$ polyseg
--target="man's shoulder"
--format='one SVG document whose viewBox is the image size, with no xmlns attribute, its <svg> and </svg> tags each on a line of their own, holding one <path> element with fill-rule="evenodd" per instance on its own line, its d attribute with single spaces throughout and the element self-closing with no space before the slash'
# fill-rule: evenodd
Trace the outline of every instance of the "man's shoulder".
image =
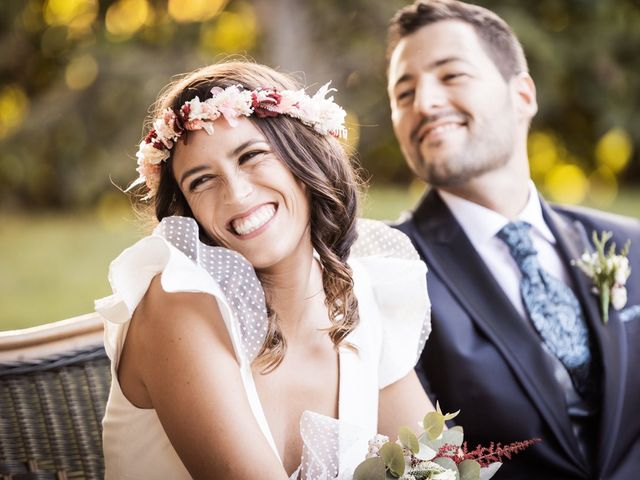
<svg viewBox="0 0 640 480">
<path fill-rule="evenodd" d="M 402 211 L 396 219 L 386 222 L 390 226 L 397 229 L 405 232 L 406 233 L 405 229 L 410 229 L 413 221 L 413 217 L 414 211 L 412 210 L 406 210 Z"/>
<path fill-rule="evenodd" d="M 577 221 L 583 224 L 589 230 L 606 230 L 618 235 L 624 235 L 636 237 L 640 236 L 640 219 L 621 215 L 585 207 L 580 206 L 554 205 L 550 206 L 557 213 L 572 221 Z"/>
</svg>

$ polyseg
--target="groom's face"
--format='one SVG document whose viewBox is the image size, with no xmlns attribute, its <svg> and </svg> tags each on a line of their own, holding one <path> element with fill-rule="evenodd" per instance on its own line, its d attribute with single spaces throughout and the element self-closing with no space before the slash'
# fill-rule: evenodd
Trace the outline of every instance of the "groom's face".
<svg viewBox="0 0 640 480">
<path fill-rule="evenodd" d="M 402 38 L 394 50 L 390 59 L 388 85 L 394 130 L 408 164 L 417 176 L 437 187 L 461 186 L 474 178 L 506 165 L 514 154 L 516 122 L 512 90 L 483 48 L 472 26 L 462 22 L 447 20 L 428 25 Z"/>
</svg>

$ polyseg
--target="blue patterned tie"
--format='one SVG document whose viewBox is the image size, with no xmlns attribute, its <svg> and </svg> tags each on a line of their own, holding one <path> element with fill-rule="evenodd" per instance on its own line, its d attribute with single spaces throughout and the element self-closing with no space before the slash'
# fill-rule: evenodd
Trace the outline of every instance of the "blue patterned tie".
<svg viewBox="0 0 640 480">
<path fill-rule="evenodd" d="M 532 243 L 529 233 L 531 225 L 525 222 L 519 221 L 507 224 L 497 235 L 509 248 L 510 252 L 522 274 L 520 289 L 523 302 L 532 323 L 547 347 L 562 363 L 569 372 L 576 390 L 584 396 L 590 388 L 591 358 L 588 333 L 579 303 L 572 290 L 565 284 L 544 271 L 539 263 L 538 254 Z"/>
</svg>

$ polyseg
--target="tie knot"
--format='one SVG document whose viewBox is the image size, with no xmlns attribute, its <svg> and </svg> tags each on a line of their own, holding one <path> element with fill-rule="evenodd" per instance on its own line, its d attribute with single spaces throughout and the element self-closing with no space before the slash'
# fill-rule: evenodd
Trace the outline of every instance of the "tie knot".
<svg viewBox="0 0 640 480">
<path fill-rule="evenodd" d="M 505 243 L 509 248 L 511 254 L 517 261 L 521 261 L 525 258 L 530 256 L 537 255 L 537 251 L 534 247 L 530 237 L 529 232 L 531 225 L 522 221 L 517 221 L 515 222 L 511 222 L 506 225 L 497 233 L 497 237 Z"/>
</svg>

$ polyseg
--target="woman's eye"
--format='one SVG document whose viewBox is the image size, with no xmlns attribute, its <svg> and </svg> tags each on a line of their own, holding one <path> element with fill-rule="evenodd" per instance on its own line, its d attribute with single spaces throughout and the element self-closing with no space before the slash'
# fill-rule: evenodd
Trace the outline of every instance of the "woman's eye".
<svg viewBox="0 0 640 480">
<path fill-rule="evenodd" d="M 189 185 L 189 191 L 193 191 L 200 187 L 206 183 L 210 180 L 214 178 L 213 176 L 209 175 L 205 175 L 198 177 L 191 181 Z"/>
<path fill-rule="evenodd" d="M 466 74 L 459 72 L 455 72 L 457 73 L 450 73 L 446 74 L 442 77 L 444 82 L 454 80 L 462 77 L 466 75 Z"/>
<path fill-rule="evenodd" d="M 239 158 L 239 163 L 242 164 L 254 159 L 258 158 L 267 152 L 260 150 L 253 150 L 255 151 L 250 151 L 242 154 Z"/>
</svg>

